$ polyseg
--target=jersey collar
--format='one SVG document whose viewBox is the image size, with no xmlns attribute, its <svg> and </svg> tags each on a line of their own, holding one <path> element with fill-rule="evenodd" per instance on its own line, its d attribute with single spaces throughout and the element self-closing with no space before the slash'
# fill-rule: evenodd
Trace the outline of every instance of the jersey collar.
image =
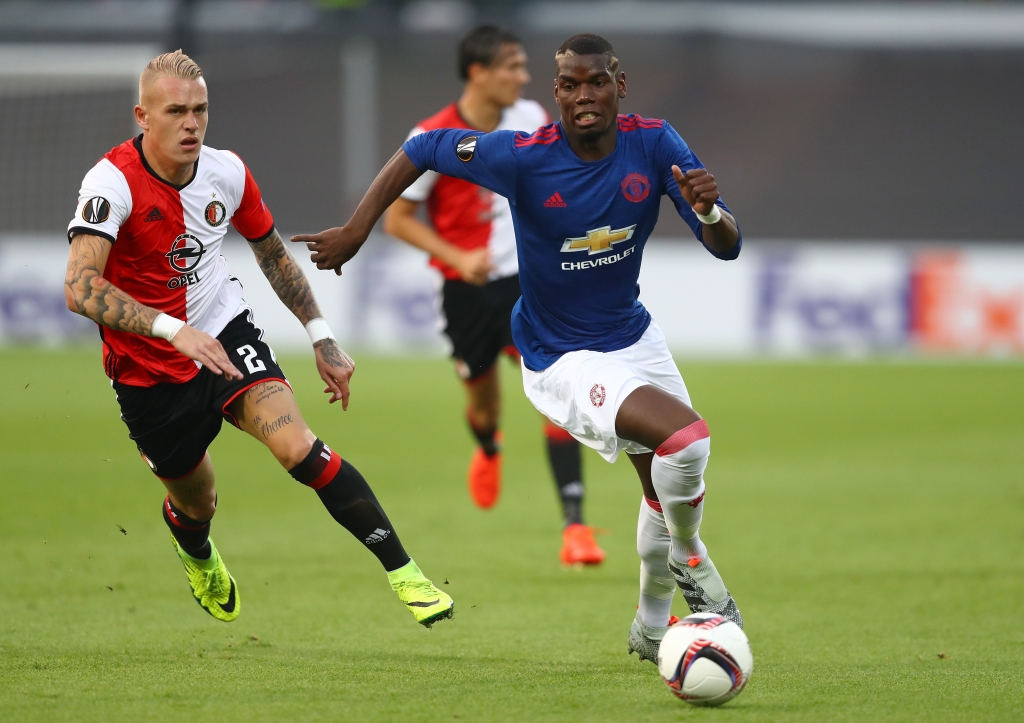
<svg viewBox="0 0 1024 723">
<path fill-rule="evenodd" d="M 174 184 L 164 179 L 155 172 L 147 160 L 143 152 L 142 143 L 143 134 L 139 134 L 132 142 L 139 155 L 142 164 L 146 171 L 155 179 L 179 192 L 189 185 L 196 177 L 198 172 L 198 158 L 194 164 L 192 176 L 187 182 L 181 185 Z"/>
</svg>

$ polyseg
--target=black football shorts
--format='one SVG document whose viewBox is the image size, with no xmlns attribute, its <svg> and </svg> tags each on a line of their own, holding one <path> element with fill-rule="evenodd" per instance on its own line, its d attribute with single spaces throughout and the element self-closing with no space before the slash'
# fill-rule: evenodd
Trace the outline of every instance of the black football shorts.
<svg viewBox="0 0 1024 723">
<path fill-rule="evenodd" d="M 511 312 L 521 295 L 518 274 L 488 282 L 482 286 L 473 285 L 460 280 L 446 280 L 443 285 L 442 309 L 446 318 L 445 332 L 453 347 L 452 356 L 456 363 L 456 368 L 461 377 L 467 381 L 475 379 L 489 371 L 502 351 L 511 351 L 515 349 L 511 332 Z"/>
<path fill-rule="evenodd" d="M 245 377 L 229 380 L 202 367 L 197 375 L 184 384 L 160 383 L 151 387 L 140 387 L 114 382 L 113 386 L 121 409 L 121 417 L 129 429 L 129 435 L 155 474 L 163 479 L 177 479 L 191 474 L 201 463 L 209 446 L 219 433 L 223 418 L 237 426 L 237 421 L 226 409 L 232 402 L 251 387 L 270 380 L 288 382 L 277 362 L 273 351 L 261 338 L 263 332 L 252 324 L 251 312 L 247 311 L 234 318 L 217 337 L 233 364 Z"/>
</svg>

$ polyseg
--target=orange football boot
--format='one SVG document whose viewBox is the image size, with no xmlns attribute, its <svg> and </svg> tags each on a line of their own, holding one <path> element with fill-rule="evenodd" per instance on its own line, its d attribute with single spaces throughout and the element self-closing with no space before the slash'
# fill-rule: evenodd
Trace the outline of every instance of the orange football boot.
<svg viewBox="0 0 1024 723">
<path fill-rule="evenodd" d="M 495 505 L 499 497 L 501 489 L 501 451 L 490 457 L 488 457 L 481 448 L 477 448 L 471 460 L 468 472 L 467 483 L 471 497 L 477 506 L 483 509 L 487 509 Z"/>
<path fill-rule="evenodd" d="M 560 558 L 563 564 L 568 565 L 582 564 L 589 565 L 597 565 L 604 561 L 605 552 L 599 547 L 594 537 L 592 528 L 586 525 L 575 523 L 566 527 L 563 532 L 563 545 L 561 551 Z"/>
</svg>

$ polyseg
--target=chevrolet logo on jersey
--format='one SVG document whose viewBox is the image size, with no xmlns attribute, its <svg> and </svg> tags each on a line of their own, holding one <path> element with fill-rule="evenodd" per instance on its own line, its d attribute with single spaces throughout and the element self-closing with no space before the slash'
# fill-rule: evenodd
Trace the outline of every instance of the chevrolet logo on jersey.
<svg viewBox="0 0 1024 723">
<path fill-rule="evenodd" d="M 586 237 L 574 238 L 567 238 L 564 243 L 561 252 L 587 251 L 589 256 L 611 250 L 614 244 L 628 240 L 632 237 L 636 224 L 625 228 L 612 231 L 610 225 L 588 231 Z"/>
</svg>

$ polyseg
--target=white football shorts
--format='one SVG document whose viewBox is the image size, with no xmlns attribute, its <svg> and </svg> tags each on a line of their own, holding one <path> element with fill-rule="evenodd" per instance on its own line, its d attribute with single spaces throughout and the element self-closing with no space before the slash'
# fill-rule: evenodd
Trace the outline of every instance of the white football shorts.
<svg viewBox="0 0 1024 723">
<path fill-rule="evenodd" d="M 669 351 L 663 333 L 654 319 L 640 339 L 629 347 L 613 352 L 579 351 L 567 353 L 545 370 L 536 373 L 523 366 L 523 382 L 526 395 L 538 411 L 585 445 L 594 449 L 609 462 L 614 462 L 620 452 L 635 454 L 650 452 L 649 448 L 617 436 L 615 428 L 615 419 L 620 406 L 630 393 L 644 385 L 651 384 L 671 394 L 689 406 L 690 398 L 682 378 Z"/>
</svg>

